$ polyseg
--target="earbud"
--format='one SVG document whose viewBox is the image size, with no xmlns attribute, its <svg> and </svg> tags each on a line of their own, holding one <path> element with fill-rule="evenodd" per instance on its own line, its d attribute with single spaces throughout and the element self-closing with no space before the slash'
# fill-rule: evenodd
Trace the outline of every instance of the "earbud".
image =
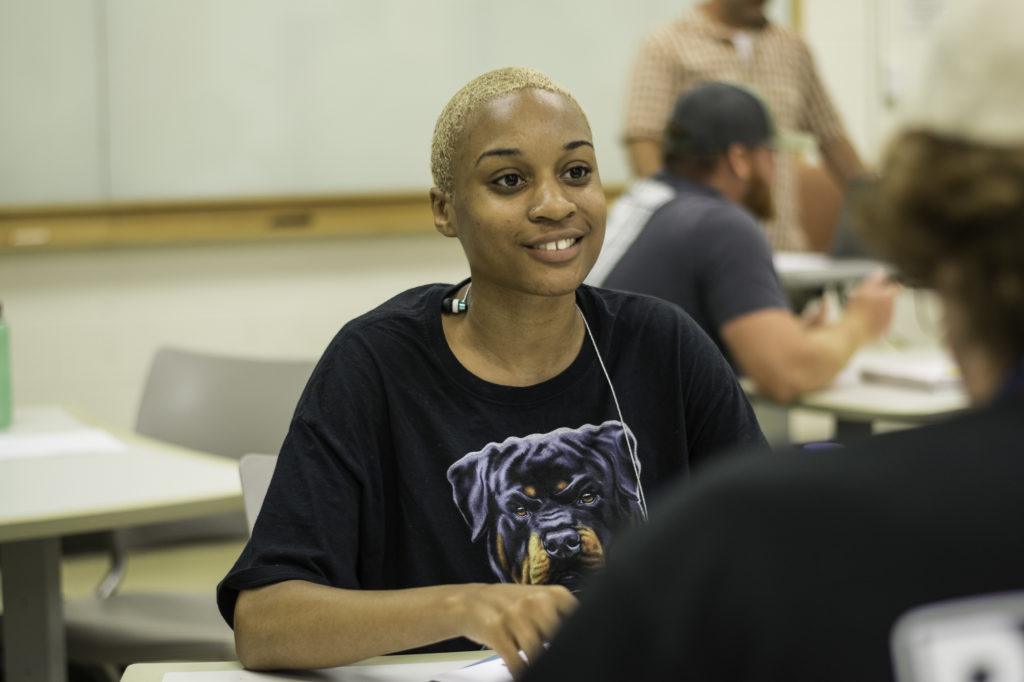
<svg viewBox="0 0 1024 682">
<path fill-rule="evenodd" d="M 459 314 L 467 311 L 469 295 L 471 289 L 472 283 L 467 286 L 463 299 L 459 299 L 451 297 L 445 297 L 442 301 L 441 308 L 443 313 Z"/>
<path fill-rule="evenodd" d="M 449 297 L 445 297 L 442 301 L 441 308 L 443 313 L 459 314 L 465 312 L 467 308 L 467 304 L 466 299 L 460 299 Z"/>
</svg>

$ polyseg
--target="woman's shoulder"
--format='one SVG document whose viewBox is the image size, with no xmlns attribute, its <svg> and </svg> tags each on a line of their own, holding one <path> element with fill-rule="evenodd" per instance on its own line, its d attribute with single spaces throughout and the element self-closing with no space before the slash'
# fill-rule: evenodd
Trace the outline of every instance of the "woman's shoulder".
<svg viewBox="0 0 1024 682">
<path fill-rule="evenodd" d="M 354 330 L 362 333 L 383 326 L 394 324 L 422 324 L 433 317 L 430 313 L 440 313 L 441 302 L 447 290 L 454 289 L 456 285 L 435 283 L 422 285 L 400 292 L 347 322 L 341 328 L 341 332 Z"/>
<path fill-rule="evenodd" d="M 418 286 L 401 292 L 347 321 L 343 324 L 330 343 L 328 350 L 335 350 L 339 347 L 360 347 L 381 350 L 396 343 L 406 343 L 423 344 L 429 337 L 432 321 L 436 321 L 440 314 L 441 302 L 447 292 L 455 289 L 455 285 L 435 283 Z"/>
<path fill-rule="evenodd" d="M 439 321 L 441 300 L 447 292 L 456 289 L 452 284 L 429 284 L 412 288 L 399 293 L 370 309 L 345 322 L 330 341 L 321 356 L 315 376 L 330 383 L 338 379 L 340 373 L 350 382 L 364 375 L 368 381 L 377 376 L 382 366 L 416 363 L 431 352 L 436 336 L 442 334 Z"/>
<path fill-rule="evenodd" d="M 657 367 L 660 372 L 674 366 L 684 373 L 686 381 L 696 372 L 732 377 L 733 373 L 716 345 L 694 319 L 678 305 L 653 296 L 587 286 L 580 294 L 581 301 L 587 304 L 583 308 L 602 352 L 612 352 L 621 357 L 631 358 L 635 366 Z"/>
<path fill-rule="evenodd" d="M 661 298 L 649 295 L 586 285 L 582 285 L 579 289 L 585 312 L 591 312 L 596 318 L 595 322 L 603 328 L 625 329 L 635 333 L 659 332 L 675 337 L 681 334 L 687 335 L 700 331 L 699 325 L 681 307 Z"/>
</svg>

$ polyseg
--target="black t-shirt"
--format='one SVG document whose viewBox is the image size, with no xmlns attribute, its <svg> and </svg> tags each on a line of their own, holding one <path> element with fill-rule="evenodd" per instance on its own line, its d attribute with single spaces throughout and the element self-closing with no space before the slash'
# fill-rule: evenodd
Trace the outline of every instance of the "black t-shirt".
<svg viewBox="0 0 1024 682">
<path fill-rule="evenodd" d="M 606 246 L 587 281 L 608 288 L 653 295 L 675 303 L 689 313 L 712 338 L 726 356 L 731 357 L 720 337 L 721 326 L 736 318 L 759 310 L 775 308 L 788 309 L 788 301 L 774 268 L 771 249 L 763 230 L 749 212 L 710 187 L 663 172 L 653 177 L 639 181 L 612 205 L 608 220 Z"/>
<path fill-rule="evenodd" d="M 644 491 L 653 498 L 666 480 L 684 475 L 716 453 L 742 443 L 766 447 L 755 418 L 730 369 L 701 330 L 681 311 L 657 299 L 581 287 L 576 300 L 594 335 L 620 405 L 625 429 L 592 343 L 586 338 L 575 361 L 560 375 L 531 387 L 507 387 L 483 381 L 460 365 L 443 336 L 440 305 L 451 285 L 429 285 L 410 290 L 344 326 L 324 353 L 299 402 L 252 537 L 218 591 L 218 604 L 230 624 L 238 591 L 294 578 L 342 588 L 387 589 L 470 582 L 559 582 L 577 588 L 602 561 L 613 531 L 637 521 L 639 506 L 631 449 L 639 460 Z M 466 649 L 464 640 L 444 646 Z"/>
<path fill-rule="evenodd" d="M 601 582 L 583 595 L 582 604 L 529 675 L 526 682 L 544 682 L 564 679 L 729 682 L 752 680 L 796 682 L 884 682 L 893 678 L 889 636 L 896 619 L 913 607 L 951 599 L 1024 589 L 1024 445 L 1024 399 L 1016 396 L 940 424 L 886 434 L 840 450 L 789 453 L 759 458 L 735 457 L 707 469 L 683 490 L 664 495 L 663 504 L 651 509 L 651 523 L 620 541 Z"/>
</svg>

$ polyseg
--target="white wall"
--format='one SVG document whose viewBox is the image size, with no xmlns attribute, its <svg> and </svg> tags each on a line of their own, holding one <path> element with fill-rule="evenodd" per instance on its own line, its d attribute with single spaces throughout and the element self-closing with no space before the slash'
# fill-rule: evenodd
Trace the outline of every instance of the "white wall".
<svg viewBox="0 0 1024 682">
<path fill-rule="evenodd" d="M 815 57 L 821 75 L 847 127 L 851 140 L 869 165 L 876 165 L 897 123 L 901 104 L 912 87 L 922 65 L 924 44 L 928 29 L 945 5 L 969 0 L 803 0 L 803 33 Z"/>
<path fill-rule="evenodd" d="M 474 0 L 346 2 L 331 0 L 159 0 L 0 0 L 0 204 L 324 193 L 425 188 L 428 184 L 427 147 L 436 115 L 452 92 L 474 75 L 499 65 L 522 64 L 543 69 L 575 93 L 591 117 L 603 178 L 612 185 L 630 179 L 620 139 L 625 88 L 635 47 L 642 35 L 699 0 L 524 0 L 512 7 Z M 891 130 L 896 106 L 917 72 L 923 34 L 936 10 L 952 0 L 801 0 L 804 33 L 858 150 L 872 163 Z M 792 0 L 773 0 L 768 7 L 775 20 L 788 21 Z"/>
<path fill-rule="evenodd" d="M 0 204 L 113 200 L 141 200 L 418 190 L 429 188 L 428 147 L 436 117 L 452 94 L 472 77 L 495 67 L 517 65 L 539 68 L 572 91 L 589 114 L 603 179 L 616 185 L 628 180 L 627 158 L 620 142 L 624 92 L 637 43 L 646 32 L 676 16 L 697 0 L 521 0 L 512 4 L 467 0 L 375 0 L 369 1 L 299 0 L 0 0 L 0 193 Z M 789 0 L 773 0 L 770 13 L 779 20 L 788 18 Z"/>
<path fill-rule="evenodd" d="M 876 107 L 871 56 L 877 48 L 877 33 L 871 29 L 875 22 L 875 0 L 854 0 L 850 2 L 835 0 L 803 0 L 803 33 L 814 56 L 818 69 L 847 129 L 851 141 L 861 154 L 869 159 L 874 157 L 875 142 L 872 123 Z"/>
<path fill-rule="evenodd" d="M 60 404 L 81 409 L 116 427 L 131 428 L 149 362 L 157 347 L 167 344 L 200 350 L 265 357 L 317 357 L 341 325 L 403 289 L 429 282 L 457 282 L 469 273 L 458 243 L 426 229 L 422 236 L 349 239 L 278 244 L 257 244 L 0 255 L 0 298 L 10 324 L 15 404 Z M 938 339 L 939 315 L 933 296 L 908 290 L 900 299 L 890 339 L 896 344 L 933 342 Z"/>
<path fill-rule="evenodd" d="M 404 288 L 431 281 L 457 282 L 467 271 L 458 245 L 425 226 L 423 236 L 264 244 L 0 254 L 0 297 L 12 328 L 14 387 L 16 403 L 61 403 L 80 407 L 115 425 L 130 428 L 148 363 L 159 344 L 175 344 L 206 350 L 273 356 L 317 356 L 342 323 Z M 68 197 L 78 197 L 84 184 L 100 182 L 99 157 L 85 152 L 96 121 L 86 111 L 76 120 L 75 96 L 88 100 L 88 94 L 56 90 L 48 95 L 62 100 L 54 112 L 43 106 L 45 81 L 75 81 L 76 60 L 93 48 L 74 39 L 76 23 L 87 21 L 94 0 L 67 14 L 68 0 L 0 0 L 0 80 L 14 83 L 31 96 L 30 108 L 5 98 L 0 115 L 0 194 L 12 184 L 36 198 L 55 188 Z M 854 141 L 869 158 L 878 146 L 881 114 L 874 58 L 880 22 L 878 11 L 888 0 L 804 0 L 805 31 L 828 85 L 850 127 Z M 612 27 L 591 27 L 585 24 L 557 25 L 562 57 L 584 60 L 608 40 L 630 43 L 635 36 Z M 42 145 L 50 153 L 63 146 L 83 148 L 83 166 L 69 168 L 46 155 L 21 166 L 4 161 L 6 153 Z M 609 140 L 601 154 L 620 154 L 616 139 L 620 110 L 594 107 L 582 96 L 594 123 Z M 923 314 L 927 326 L 934 322 L 934 307 L 927 301 L 917 310 L 911 305 L 901 306 L 902 336 L 921 334 L 917 319 Z M 68 42 L 69 54 L 59 60 L 36 46 L 35 31 L 45 30 Z M 410 163 L 412 157 L 426 159 L 426 138 L 420 148 L 400 150 L 402 162 L 391 158 L 399 149 L 376 155 L 382 164 Z M 626 64 L 614 73 L 596 72 L 609 92 L 622 88 Z M 388 70 L 408 61 L 408 55 L 379 55 Z M 602 30 L 601 40 L 576 41 L 575 35 Z M 663 18 L 651 15 L 630 24 L 634 32 L 641 23 L 652 25 Z M 687 2 L 659 0 L 664 11 Z M 479 66 L 461 63 L 465 75 Z M 18 35 L 14 26 L 33 29 Z M 785 4 L 775 0 L 774 12 Z M 886 26 L 900 26 L 890 18 Z"/>
<path fill-rule="evenodd" d="M 169 344 L 215 352 L 238 353 L 261 357 L 317 357 L 341 324 L 410 286 L 436 281 L 455 282 L 469 273 L 457 242 L 426 228 L 422 236 L 259 244 L 0 255 L 0 299 L 11 328 L 12 364 L 15 404 L 59 403 L 80 408 L 115 426 L 130 428 L 150 359 L 158 345 Z"/>
<path fill-rule="evenodd" d="M 97 78 L 97 58 L 101 47 L 97 42 L 95 2 L 86 0 L 0 0 L 0 203 L 39 203 L 57 198 L 69 202 L 94 201 L 100 196 L 106 159 L 102 141 L 101 122 L 102 115 Z"/>
</svg>

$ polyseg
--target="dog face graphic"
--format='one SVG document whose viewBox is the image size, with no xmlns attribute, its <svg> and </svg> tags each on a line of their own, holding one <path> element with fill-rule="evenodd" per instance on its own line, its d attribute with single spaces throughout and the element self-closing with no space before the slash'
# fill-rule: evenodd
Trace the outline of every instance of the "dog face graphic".
<svg viewBox="0 0 1024 682">
<path fill-rule="evenodd" d="M 456 504 L 470 528 L 473 541 L 486 540 L 491 567 L 501 581 L 528 584 L 561 584 L 576 590 L 584 579 L 601 568 L 613 529 L 638 519 L 637 484 L 625 438 L 635 447 L 635 438 L 616 420 L 597 426 L 588 425 L 575 430 L 566 428 L 522 438 L 510 438 L 463 457 L 447 470 Z"/>
</svg>

